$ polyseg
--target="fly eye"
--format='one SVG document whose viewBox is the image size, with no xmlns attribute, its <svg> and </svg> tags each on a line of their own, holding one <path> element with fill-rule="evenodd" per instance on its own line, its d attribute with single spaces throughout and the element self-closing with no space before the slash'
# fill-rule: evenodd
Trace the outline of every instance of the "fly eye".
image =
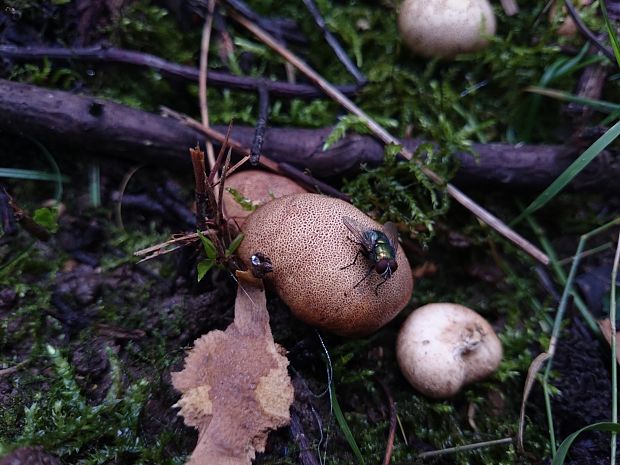
<svg viewBox="0 0 620 465">
<path fill-rule="evenodd" d="M 377 262 L 375 266 L 375 271 L 379 274 L 384 274 L 388 268 L 389 265 L 387 260 L 381 260 Z"/>
<path fill-rule="evenodd" d="M 390 268 L 392 272 L 396 271 L 398 267 L 396 260 L 392 259 L 390 259 L 388 263 Z"/>
</svg>

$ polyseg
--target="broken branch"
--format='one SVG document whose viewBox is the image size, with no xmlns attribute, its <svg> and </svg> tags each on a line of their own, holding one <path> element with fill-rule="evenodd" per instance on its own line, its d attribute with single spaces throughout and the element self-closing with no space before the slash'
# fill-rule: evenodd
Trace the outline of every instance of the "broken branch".
<svg viewBox="0 0 620 465">
<path fill-rule="evenodd" d="M 190 169 L 191 163 L 186 150 L 199 142 L 203 144 L 206 137 L 204 130 L 198 122 L 194 125 L 186 119 L 167 118 L 102 99 L 8 81 L 0 80 L 0 133 L 20 135 L 26 133 L 52 148 L 61 148 L 64 152 L 73 150 L 81 155 L 111 156 L 183 171 Z M 462 152 L 453 153 L 460 165 L 453 182 L 462 187 L 498 186 L 509 189 L 535 191 L 547 186 L 573 162 L 577 154 L 574 147 L 555 145 L 515 145 L 502 143 L 472 145 L 478 157 Z M 321 150 L 332 128 L 309 129 L 272 127 L 265 134 L 263 150 L 271 159 L 270 168 L 276 170 L 283 161 L 299 169 L 307 169 L 320 178 L 336 177 L 359 170 L 361 165 L 377 166 L 382 163 L 384 151 L 381 143 L 372 137 L 349 134 L 325 151 Z M 581 173 L 571 182 L 570 189 L 617 193 L 617 180 L 620 176 L 620 165 L 617 161 L 618 155 L 612 148 L 602 153 Z M 232 151 L 241 151 L 252 144 L 255 131 L 253 127 L 235 126 L 231 132 Z M 221 145 L 225 139 L 226 126 L 213 126 L 207 136 Z M 412 153 L 425 141 L 421 139 L 404 139 L 402 144 Z M 261 158 L 262 165 L 268 163 L 266 156 Z M 237 168 L 232 166 L 229 175 Z"/>
<path fill-rule="evenodd" d="M 0 57 L 8 58 L 21 61 L 29 61 L 42 59 L 83 61 L 93 63 L 121 63 L 150 68 L 155 70 L 168 77 L 196 82 L 199 80 L 199 70 L 193 67 L 170 62 L 154 55 L 129 50 L 114 48 L 107 48 L 99 46 L 82 48 L 38 47 L 21 47 L 10 45 L 0 45 Z M 243 76 L 239 76 L 217 71 L 207 71 L 207 78 L 211 86 L 254 92 L 261 86 L 267 87 L 271 95 L 278 97 L 308 99 L 322 98 L 326 95 L 314 86 L 307 84 L 297 84 Z M 337 88 L 347 95 L 355 95 L 359 89 L 357 85 L 344 85 Z"/>
</svg>

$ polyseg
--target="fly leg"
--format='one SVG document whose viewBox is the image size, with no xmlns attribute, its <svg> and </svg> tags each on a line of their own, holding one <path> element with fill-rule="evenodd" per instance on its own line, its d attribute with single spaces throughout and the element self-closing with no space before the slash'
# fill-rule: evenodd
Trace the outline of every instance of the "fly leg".
<svg viewBox="0 0 620 465">
<path fill-rule="evenodd" d="M 366 274 L 353 288 L 354 289 L 371 275 L 374 270 L 374 265 L 371 265 L 371 266 Z"/>
<path fill-rule="evenodd" d="M 390 268 L 388 266 L 388 268 L 381 276 L 383 279 L 383 281 L 376 286 L 375 291 L 375 295 L 379 296 L 378 295 L 378 291 L 379 287 L 385 283 L 392 275 L 392 272 Z"/>
<path fill-rule="evenodd" d="M 379 287 L 385 283 L 389 278 L 391 276 L 388 276 L 384 275 L 383 278 L 382 282 L 377 285 L 375 289 L 375 295 L 378 296 L 378 291 Z"/>
<path fill-rule="evenodd" d="M 340 268 L 340 270 L 342 270 L 350 267 L 354 265 L 355 265 L 359 255 L 364 253 L 364 251 L 360 248 L 357 253 L 355 257 L 353 262 L 348 265 L 345 266 Z M 349 238 L 347 238 L 356 244 L 358 245 L 362 245 L 358 243 Z"/>
</svg>

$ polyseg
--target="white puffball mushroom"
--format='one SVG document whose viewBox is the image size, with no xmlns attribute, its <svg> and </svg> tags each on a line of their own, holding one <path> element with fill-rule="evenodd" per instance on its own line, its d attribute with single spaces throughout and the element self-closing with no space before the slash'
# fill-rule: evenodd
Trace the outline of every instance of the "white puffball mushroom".
<svg viewBox="0 0 620 465">
<path fill-rule="evenodd" d="M 473 52 L 485 47 L 487 43 L 485 36 L 495 35 L 496 25 L 496 19 L 488 0 L 405 0 L 401 5 L 398 18 L 398 24 L 404 41 L 414 53 L 431 58 L 450 58 L 460 53 Z"/>
<path fill-rule="evenodd" d="M 417 390 L 430 397 L 441 399 L 453 396 L 465 385 L 485 378 L 497 369 L 502 359 L 502 348 L 501 343 L 490 324 L 480 315 L 474 311 L 461 305 L 452 303 L 433 303 L 418 308 L 407 318 L 398 335 L 396 352 L 398 362 L 402 372 L 407 379 Z"/>
</svg>

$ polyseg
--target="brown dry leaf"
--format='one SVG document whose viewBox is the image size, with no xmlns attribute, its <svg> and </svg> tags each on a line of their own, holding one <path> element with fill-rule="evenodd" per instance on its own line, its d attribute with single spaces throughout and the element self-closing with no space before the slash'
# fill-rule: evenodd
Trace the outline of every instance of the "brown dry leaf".
<svg viewBox="0 0 620 465">
<path fill-rule="evenodd" d="M 192 465 L 231 465 L 250 464 L 256 453 L 264 451 L 268 431 L 290 424 L 289 409 L 293 401 L 293 388 L 287 371 L 288 361 L 281 346 L 274 343 L 270 328 L 264 289 L 256 286 L 259 281 L 238 272 L 239 284 L 236 300 L 234 322 L 224 331 L 212 331 L 197 340 L 193 349 L 187 354 L 184 370 L 172 374 L 173 386 L 183 394 L 177 405 L 187 425 L 196 427 L 199 432 L 198 443 L 187 464 Z"/>
<path fill-rule="evenodd" d="M 608 317 L 607 319 L 601 320 L 598 321 L 598 325 L 608 344 L 611 346 L 611 323 Z M 616 340 L 616 358 L 618 363 L 620 363 L 620 333 L 616 332 L 615 336 Z"/>
</svg>

